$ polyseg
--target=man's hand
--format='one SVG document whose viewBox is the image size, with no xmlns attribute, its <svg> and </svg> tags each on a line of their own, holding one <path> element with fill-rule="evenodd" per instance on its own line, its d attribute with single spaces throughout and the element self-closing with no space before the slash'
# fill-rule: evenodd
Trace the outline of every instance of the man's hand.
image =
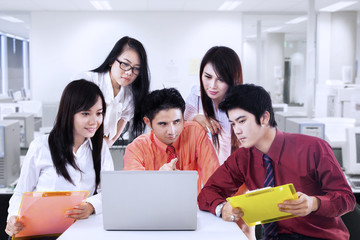
<svg viewBox="0 0 360 240">
<path fill-rule="evenodd" d="M 237 221 L 244 215 L 241 209 L 239 208 L 232 208 L 232 207 L 229 202 L 226 202 L 226 203 L 222 209 L 222 214 L 221 216 L 223 220 L 228 221 L 236 222 Z"/>
<path fill-rule="evenodd" d="M 173 159 L 168 163 L 165 164 L 161 167 L 160 167 L 159 171 L 172 171 L 176 170 L 176 164 L 178 160 L 179 159 L 175 158 Z"/>
<path fill-rule="evenodd" d="M 9 236 L 17 235 L 16 234 L 24 229 L 24 226 L 22 222 L 18 221 L 17 220 L 17 216 L 12 216 L 8 219 L 5 231 Z"/>
<path fill-rule="evenodd" d="M 85 204 L 78 205 L 76 206 L 72 209 L 67 211 L 66 213 L 66 217 L 76 219 L 85 219 L 89 217 L 95 210 L 91 203 L 86 202 Z"/>
<path fill-rule="evenodd" d="M 317 211 L 320 205 L 320 201 L 318 198 L 304 194 L 304 193 L 299 192 L 297 193 L 299 198 L 295 200 L 291 200 L 285 201 L 281 204 L 278 205 L 280 211 L 289 213 L 296 216 L 305 216 L 309 214 L 314 211 Z"/>
</svg>

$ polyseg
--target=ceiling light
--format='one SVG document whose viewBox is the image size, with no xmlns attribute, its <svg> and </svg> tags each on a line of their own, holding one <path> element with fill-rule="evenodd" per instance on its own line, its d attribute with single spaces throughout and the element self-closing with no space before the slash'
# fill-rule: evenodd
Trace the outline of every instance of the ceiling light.
<svg viewBox="0 0 360 240">
<path fill-rule="evenodd" d="M 288 24 L 297 24 L 301 22 L 303 22 L 307 20 L 307 16 L 300 16 L 302 17 L 298 17 L 291 20 L 285 23 Z"/>
<path fill-rule="evenodd" d="M 23 21 L 17 18 L 10 16 L 0 16 L 0 20 L 1 19 L 11 22 L 15 23 L 19 23 L 23 22 Z"/>
<path fill-rule="evenodd" d="M 91 4 L 98 10 L 112 10 L 112 9 L 108 1 L 90 1 Z"/>
<path fill-rule="evenodd" d="M 265 32 L 272 32 L 280 30 L 282 27 L 280 26 L 276 26 L 278 27 L 272 27 L 265 30 Z"/>
<path fill-rule="evenodd" d="M 321 9 L 318 11 L 334 12 L 340 10 L 356 3 L 358 2 L 356 1 L 341 1 L 336 3 Z"/>
<path fill-rule="evenodd" d="M 217 9 L 220 11 L 229 11 L 233 10 L 237 7 L 243 2 L 239 1 L 226 1 Z"/>
</svg>

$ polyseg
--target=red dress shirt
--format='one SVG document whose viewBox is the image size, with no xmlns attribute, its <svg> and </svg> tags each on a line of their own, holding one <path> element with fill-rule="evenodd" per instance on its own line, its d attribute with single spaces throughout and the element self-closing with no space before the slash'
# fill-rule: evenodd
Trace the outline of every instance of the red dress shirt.
<svg viewBox="0 0 360 240">
<path fill-rule="evenodd" d="M 208 179 L 215 171 L 219 166 L 218 158 L 215 150 L 205 131 L 198 123 L 190 121 L 185 121 L 183 129 L 179 137 L 172 145 L 174 146 L 176 154 L 178 158 L 179 170 L 197 170 L 199 175 L 198 188 L 198 192 L 200 192 L 201 186 L 205 184 Z M 167 145 L 159 141 L 152 131 L 138 137 L 131 143 L 127 146 L 124 156 L 124 170 L 157 170 L 167 162 L 168 155 L 166 152 Z"/>
<path fill-rule="evenodd" d="M 278 232 L 281 234 L 289 234 L 296 233 L 311 237 L 329 239 L 349 239 L 349 234 L 346 227 L 342 221 L 340 216 L 354 208 L 356 201 L 351 189 L 328 143 L 321 139 L 305 135 L 285 133 L 278 130 L 276 136 L 267 154 L 274 162 L 273 166 L 275 181 L 275 186 L 292 183 L 297 191 L 319 198 L 321 202 L 318 210 L 304 217 L 298 217 L 286 220 L 278 221 Z M 247 149 L 241 148 L 234 152 L 216 172 L 212 176 L 202 190 L 198 197 L 199 205 L 199 209 L 214 212 L 217 205 L 225 200 L 225 198 L 231 196 L 237 191 L 238 187 L 245 183 L 249 190 L 254 190 L 263 187 L 266 169 L 262 159 L 263 153 L 253 147 Z"/>
</svg>

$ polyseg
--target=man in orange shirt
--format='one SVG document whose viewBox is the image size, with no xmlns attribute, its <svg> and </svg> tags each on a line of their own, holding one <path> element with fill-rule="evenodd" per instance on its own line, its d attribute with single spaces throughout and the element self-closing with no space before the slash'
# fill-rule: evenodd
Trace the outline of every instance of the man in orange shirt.
<svg viewBox="0 0 360 240">
<path fill-rule="evenodd" d="M 149 94 L 145 100 L 144 105 L 144 121 L 151 131 L 136 138 L 132 143 L 127 146 L 124 157 L 124 170 L 197 170 L 199 174 L 198 187 L 199 191 L 219 165 L 218 157 L 206 132 L 198 123 L 190 121 L 185 122 L 183 116 L 185 109 L 185 102 L 179 92 L 173 88 L 156 90 Z"/>
</svg>

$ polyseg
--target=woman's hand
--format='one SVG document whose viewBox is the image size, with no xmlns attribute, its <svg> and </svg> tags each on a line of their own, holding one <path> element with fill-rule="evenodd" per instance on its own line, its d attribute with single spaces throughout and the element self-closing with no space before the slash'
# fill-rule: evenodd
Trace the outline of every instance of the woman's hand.
<svg viewBox="0 0 360 240">
<path fill-rule="evenodd" d="M 91 203 L 86 202 L 85 204 L 77 205 L 72 209 L 67 211 L 66 213 L 66 217 L 76 219 L 85 219 L 89 217 L 94 211 L 95 210 Z"/>
<path fill-rule="evenodd" d="M 22 222 L 18 221 L 17 220 L 17 216 L 12 216 L 8 219 L 5 231 L 9 236 L 17 235 L 16 234 L 24 229 L 24 226 Z"/>
<path fill-rule="evenodd" d="M 219 134 L 221 130 L 221 126 L 217 120 L 210 118 L 210 122 L 204 115 L 201 114 L 197 114 L 199 115 L 194 116 L 193 121 L 195 121 L 199 123 L 199 124 L 205 128 L 205 131 L 210 131 L 212 135 Z"/>
</svg>

